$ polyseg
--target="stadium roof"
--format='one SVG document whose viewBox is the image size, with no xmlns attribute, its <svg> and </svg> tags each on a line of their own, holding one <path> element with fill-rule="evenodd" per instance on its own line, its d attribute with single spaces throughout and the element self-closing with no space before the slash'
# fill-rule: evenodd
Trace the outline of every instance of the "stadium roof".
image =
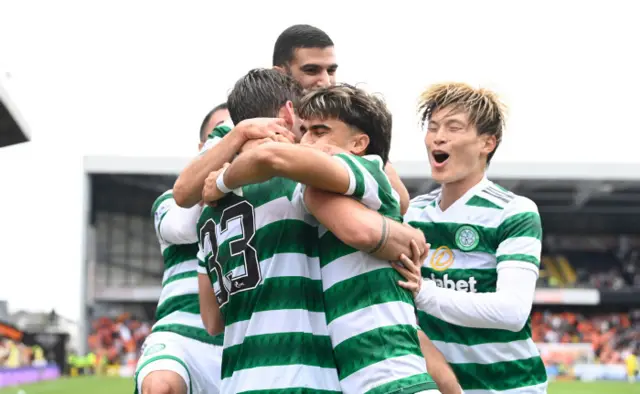
<svg viewBox="0 0 640 394">
<path fill-rule="evenodd" d="M 640 234 L 640 181 L 555 180 L 494 178 L 496 182 L 517 193 L 529 197 L 538 204 L 546 234 L 602 235 Z M 98 210 L 148 216 L 152 203 L 158 195 L 171 188 L 175 180 L 175 175 L 109 174 L 92 174 L 92 211 Z M 429 192 L 438 186 L 429 179 L 405 178 L 404 180 L 412 196 Z"/>
<path fill-rule="evenodd" d="M 2 85 L 2 76 L 0 76 L 0 147 L 7 146 L 29 141 L 30 139 L 30 132 L 25 121 L 20 114 L 16 106 L 11 99 L 9 94 Z"/>
</svg>

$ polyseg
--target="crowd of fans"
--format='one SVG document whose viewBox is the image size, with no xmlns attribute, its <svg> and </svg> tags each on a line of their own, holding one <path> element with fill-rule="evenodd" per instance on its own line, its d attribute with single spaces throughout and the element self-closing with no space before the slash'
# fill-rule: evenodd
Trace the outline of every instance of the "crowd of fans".
<svg viewBox="0 0 640 394">
<path fill-rule="evenodd" d="M 543 351 L 543 360 L 547 363 L 560 361 L 569 364 L 576 362 L 584 362 L 588 360 L 582 358 L 592 354 L 595 362 L 603 364 L 619 364 L 623 363 L 628 354 L 640 352 L 640 308 L 626 313 L 585 313 L 567 312 L 553 313 L 548 311 L 542 312 L 533 312 L 532 317 L 532 333 L 535 343 L 589 344 L 591 352 L 583 352 L 577 347 L 575 353 L 563 352 L 561 356 L 570 358 L 561 360 L 553 359 L 559 355 L 550 351 L 546 356 Z"/>
<path fill-rule="evenodd" d="M 627 313 L 591 313 L 536 311 L 532 313 L 532 333 L 535 343 L 558 344 L 589 344 L 592 352 L 585 352 L 578 349 L 573 353 L 564 351 L 560 354 L 549 352 L 542 352 L 546 363 L 561 363 L 571 364 L 582 361 L 587 363 L 587 353 L 594 355 L 596 362 L 607 364 L 622 363 L 629 352 L 640 352 L 640 308 Z M 114 318 L 101 317 L 93 322 L 93 331 L 89 338 L 90 351 L 99 359 L 104 358 L 106 363 L 110 365 L 130 366 L 135 364 L 140 355 L 141 348 L 145 338 L 149 334 L 152 323 L 135 319 L 126 313 Z"/>
<path fill-rule="evenodd" d="M 134 366 L 140 355 L 140 351 L 144 340 L 151 331 L 151 325 L 149 322 L 140 320 L 134 318 L 128 313 L 123 313 L 115 318 L 103 317 L 99 318 L 92 323 L 92 332 L 89 338 L 89 346 L 90 350 L 96 357 L 99 363 L 104 362 L 111 365 Z"/>
<path fill-rule="evenodd" d="M 9 339 L 0 340 L 0 368 L 16 368 L 32 366 L 42 366 L 47 364 L 43 349 L 38 346 L 27 346 L 20 342 L 15 342 Z"/>
</svg>

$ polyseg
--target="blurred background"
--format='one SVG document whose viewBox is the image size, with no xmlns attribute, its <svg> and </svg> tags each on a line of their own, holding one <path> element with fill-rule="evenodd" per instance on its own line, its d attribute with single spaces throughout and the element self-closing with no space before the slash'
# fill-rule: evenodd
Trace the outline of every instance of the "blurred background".
<svg viewBox="0 0 640 394">
<path fill-rule="evenodd" d="M 308 23 L 324 29 L 335 41 L 339 81 L 362 84 L 384 96 L 395 117 L 391 159 L 414 197 L 438 187 L 429 178 L 429 167 L 414 111 L 419 92 L 431 83 L 454 80 L 496 90 L 510 108 L 507 130 L 488 174 L 494 181 L 537 202 L 544 226 L 543 257 L 531 325 L 551 379 L 550 393 L 640 392 L 640 385 L 627 384 L 626 360 L 640 349 L 640 164 L 637 109 L 640 104 L 640 62 L 635 49 L 640 32 L 636 3 L 623 1 L 593 2 L 426 1 L 412 4 L 325 1 L 321 4 L 248 1 L 228 2 L 198 1 L 178 3 L 158 1 L 58 2 L 0 0 L 0 181 L 0 392 L 123 393 L 133 390 L 132 375 L 142 342 L 150 330 L 162 282 L 163 265 L 149 210 L 156 197 L 173 186 L 176 176 L 196 151 L 200 123 L 209 110 L 224 100 L 233 83 L 251 68 L 270 66 L 274 40 L 291 24 Z"/>
</svg>

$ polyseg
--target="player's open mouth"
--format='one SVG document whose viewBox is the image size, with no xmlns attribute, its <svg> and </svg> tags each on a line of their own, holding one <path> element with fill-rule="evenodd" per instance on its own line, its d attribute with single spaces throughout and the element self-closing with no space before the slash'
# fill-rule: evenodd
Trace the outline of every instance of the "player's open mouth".
<svg viewBox="0 0 640 394">
<path fill-rule="evenodd" d="M 433 162 L 436 167 L 442 167 L 447 161 L 450 155 L 448 153 L 441 151 L 434 151 L 433 150 L 432 155 Z"/>
</svg>

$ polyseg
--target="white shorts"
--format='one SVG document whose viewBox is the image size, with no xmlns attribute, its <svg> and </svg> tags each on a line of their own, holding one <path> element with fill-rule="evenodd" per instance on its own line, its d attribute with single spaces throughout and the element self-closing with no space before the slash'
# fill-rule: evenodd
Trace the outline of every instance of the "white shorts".
<svg viewBox="0 0 640 394">
<path fill-rule="evenodd" d="M 204 343 L 170 332 L 158 332 L 148 335 L 142 347 L 142 355 L 138 361 L 135 378 L 137 393 L 142 393 L 142 384 L 146 376 L 155 371 L 173 371 L 182 377 L 188 389 L 187 394 L 218 394 L 220 389 L 221 375 L 222 347 Z"/>
</svg>

